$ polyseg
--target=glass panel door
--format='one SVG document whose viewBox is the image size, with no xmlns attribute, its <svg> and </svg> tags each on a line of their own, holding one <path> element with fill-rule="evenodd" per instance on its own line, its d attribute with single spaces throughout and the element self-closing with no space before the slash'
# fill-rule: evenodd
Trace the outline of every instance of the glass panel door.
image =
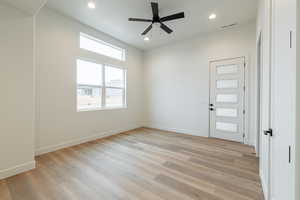
<svg viewBox="0 0 300 200">
<path fill-rule="evenodd" d="M 211 66 L 211 77 L 210 100 L 210 136 L 213 137 L 235 141 L 244 142 L 244 97 L 245 93 L 244 88 L 245 83 L 244 82 L 244 58 L 239 58 L 235 59 L 231 59 L 220 61 L 212 62 L 210 68 Z"/>
</svg>

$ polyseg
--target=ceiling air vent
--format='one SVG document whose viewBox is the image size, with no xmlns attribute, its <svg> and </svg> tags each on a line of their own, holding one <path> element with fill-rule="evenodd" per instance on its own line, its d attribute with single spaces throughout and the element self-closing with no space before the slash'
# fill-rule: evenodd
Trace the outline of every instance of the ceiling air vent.
<svg viewBox="0 0 300 200">
<path fill-rule="evenodd" d="M 226 25 L 221 27 L 223 29 L 229 28 L 233 27 L 237 25 L 237 23 L 233 23 L 233 24 Z"/>
</svg>

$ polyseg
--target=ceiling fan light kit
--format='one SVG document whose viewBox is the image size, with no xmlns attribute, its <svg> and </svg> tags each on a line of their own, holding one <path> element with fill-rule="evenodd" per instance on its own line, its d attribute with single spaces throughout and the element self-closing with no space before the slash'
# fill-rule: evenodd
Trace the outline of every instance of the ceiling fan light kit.
<svg viewBox="0 0 300 200">
<path fill-rule="evenodd" d="M 161 18 L 159 15 L 159 8 L 158 3 L 154 2 L 151 2 L 152 11 L 153 15 L 153 18 L 151 19 L 132 18 L 129 18 L 129 21 L 142 22 L 149 22 L 151 23 L 142 34 L 143 36 L 147 34 L 153 27 L 153 24 L 157 23 L 160 24 L 160 28 L 164 30 L 166 33 L 170 34 L 174 31 L 168 27 L 168 26 L 163 23 L 165 22 L 180 19 L 184 18 L 185 16 L 184 12 L 182 12 L 164 17 Z"/>
</svg>

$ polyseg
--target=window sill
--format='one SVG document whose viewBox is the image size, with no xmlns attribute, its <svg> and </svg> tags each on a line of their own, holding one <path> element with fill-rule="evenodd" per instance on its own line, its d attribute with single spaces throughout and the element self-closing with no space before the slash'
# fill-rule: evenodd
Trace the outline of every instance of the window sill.
<svg viewBox="0 0 300 200">
<path fill-rule="evenodd" d="M 103 111 L 116 110 L 120 110 L 127 109 L 127 106 L 122 106 L 118 107 L 114 107 L 98 108 L 91 108 L 81 109 L 77 109 L 77 112 L 82 112 L 97 111 Z"/>
</svg>

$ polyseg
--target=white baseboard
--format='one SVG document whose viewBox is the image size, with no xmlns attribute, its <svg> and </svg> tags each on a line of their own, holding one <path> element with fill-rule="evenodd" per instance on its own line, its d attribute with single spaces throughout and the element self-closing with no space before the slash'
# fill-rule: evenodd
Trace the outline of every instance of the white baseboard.
<svg viewBox="0 0 300 200">
<path fill-rule="evenodd" d="M 188 129 L 184 129 L 172 127 L 169 127 L 165 125 L 155 123 L 143 122 L 144 126 L 142 127 L 149 128 L 159 129 L 161 130 L 173 132 L 185 134 L 195 136 L 205 137 L 209 137 L 209 130 L 206 130 L 208 131 L 204 133 L 196 130 Z M 255 147 L 252 143 L 247 144 L 247 145 Z"/>
<path fill-rule="evenodd" d="M 208 134 L 205 135 L 205 134 L 199 132 L 199 131 L 188 129 L 184 129 L 172 127 L 169 127 L 162 125 L 151 123 L 143 123 L 146 124 L 142 127 L 149 128 L 159 129 L 161 130 L 173 132 L 185 134 L 195 136 L 208 137 Z"/>
<path fill-rule="evenodd" d="M 30 170 L 34 169 L 36 164 L 35 161 L 32 161 L 19 165 L 6 169 L 2 170 L 0 170 L 0 180 L 3 179 L 19 174 Z"/>
<path fill-rule="evenodd" d="M 40 155 L 51 152 L 61 149 L 73 146 L 91 141 L 104 138 L 107 137 L 118 134 L 128 131 L 136 129 L 142 127 L 138 125 L 136 125 L 134 126 L 128 127 L 126 128 L 109 131 L 104 132 L 90 136 L 77 139 L 70 141 L 65 142 L 58 144 L 40 148 L 36 150 L 35 155 Z"/>
</svg>

